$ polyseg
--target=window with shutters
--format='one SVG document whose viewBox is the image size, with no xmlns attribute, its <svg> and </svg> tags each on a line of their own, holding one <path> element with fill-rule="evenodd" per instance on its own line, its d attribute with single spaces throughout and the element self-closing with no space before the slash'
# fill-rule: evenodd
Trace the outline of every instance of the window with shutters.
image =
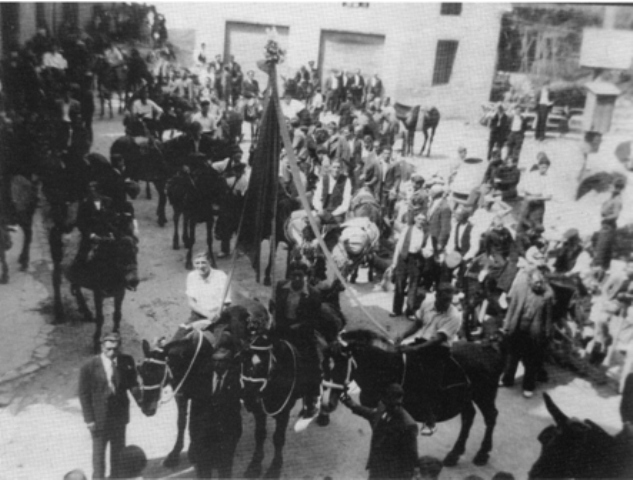
<svg viewBox="0 0 633 480">
<path fill-rule="evenodd" d="M 454 40 L 439 40 L 437 46 L 434 71 L 432 85 L 440 85 L 449 84 L 458 46 L 458 41 Z"/>
<path fill-rule="evenodd" d="M 441 15 L 452 15 L 457 16 L 461 15 L 462 9 L 462 3 L 441 3 Z"/>
</svg>

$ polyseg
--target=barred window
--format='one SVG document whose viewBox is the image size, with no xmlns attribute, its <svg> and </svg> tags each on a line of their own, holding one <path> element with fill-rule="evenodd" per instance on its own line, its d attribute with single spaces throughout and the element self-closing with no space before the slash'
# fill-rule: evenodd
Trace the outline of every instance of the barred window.
<svg viewBox="0 0 633 480">
<path fill-rule="evenodd" d="M 440 40 L 437 44 L 435 63 L 432 85 L 436 85 L 449 84 L 458 46 L 458 41 L 454 40 Z"/>
<path fill-rule="evenodd" d="M 441 3 L 441 15 L 453 15 L 457 16 L 461 15 L 462 9 L 462 3 Z"/>
</svg>

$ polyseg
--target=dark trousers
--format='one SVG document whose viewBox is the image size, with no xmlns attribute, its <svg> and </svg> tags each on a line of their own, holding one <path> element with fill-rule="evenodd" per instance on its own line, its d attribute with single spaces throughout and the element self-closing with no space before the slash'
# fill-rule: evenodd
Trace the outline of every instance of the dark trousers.
<svg viewBox="0 0 633 480">
<path fill-rule="evenodd" d="M 200 478 L 211 478 L 213 469 L 216 469 L 218 473 L 218 478 L 224 479 L 228 478 L 232 478 L 232 471 L 233 463 L 237 442 L 232 440 L 212 443 L 208 451 L 204 452 L 200 452 L 199 458 L 196 458 L 196 475 Z"/>
<path fill-rule="evenodd" d="M 605 271 L 609 269 L 613 254 L 613 250 L 615 242 L 617 226 L 614 222 L 603 222 L 600 230 L 598 233 L 595 248 L 595 254 L 593 264 L 600 267 Z"/>
<path fill-rule="evenodd" d="M 422 270 L 422 265 L 423 261 L 421 255 L 415 255 L 409 254 L 405 262 L 397 265 L 395 273 L 395 287 L 392 312 L 401 316 L 406 293 L 407 304 L 406 313 L 409 315 L 414 313 L 419 282 Z"/>
<path fill-rule="evenodd" d="M 539 104 L 537 108 L 537 119 L 535 131 L 535 138 L 538 140 L 544 140 L 546 136 L 546 130 L 547 120 L 549 113 L 549 106 Z"/>
<path fill-rule="evenodd" d="M 488 160 L 490 160 L 492 155 L 492 151 L 494 150 L 495 146 L 499 149 L 503 148 L 506 141 L 505 135 L 495 132 L 491 132 L 490 134 L 488 146 Z"/>
<path fill-rule="evenodd" d="M 508 157 L 519 159 L 521 150 L 524 140 L 525 136 L 523 132 L 510 132 L 507 142 L 508 152 Z"/>
<path fill-rule="evenodd" d="M 103 430 L 92 432 L 93 452 L 93 479 L 101 479 L 105 478 L 105 454 L 107 445 L 110 444 L 110 478 L 119 478 L 120 463 L 119 460 L 120 454 L 125 447 L 126 437 L 126 424 L 112 424 L 105 426 Z"/>
<path fill-rule="evenodd" d="M 340 104 L 339 95 L 338 91 L 329 90 L 326 94 L 326 111 L 333 112 L 337 112 Z"/>
<path fill-rule="evenodd" d="M 508 355 L 506 359 L 506 364 L 502 378 L 502 381 L 505 386 L 513 386 L 514 380 L 519 361 L 523 363 L 525 370 L 523 381 L 523 390 L 528 391 L 535 391 L 537 375 L 542 368 L 543 363 L 544 343 L 539 339 L 535 339 L 530 333 L 518 331 L 511 334 L 508 338 Z"/>
</svg>

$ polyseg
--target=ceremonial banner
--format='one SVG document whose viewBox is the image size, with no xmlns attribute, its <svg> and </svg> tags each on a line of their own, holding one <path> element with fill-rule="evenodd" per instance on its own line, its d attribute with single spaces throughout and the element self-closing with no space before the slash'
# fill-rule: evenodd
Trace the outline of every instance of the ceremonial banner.
<svg viewBox="0 0 633 480">
<path fill-rule="evenodd" d="M 282 146 L 279 131 L 279 124 L 276 107 L 270 97 L 266 103 L 261 121 L 258 141 L 256 148 L 253 153 L 252 168 L 245 202 L 243 224 L 238 241 L 240 248 L 248 254 L 256 271 L 256 280 L 260 282 L 260 258 L 261 242 L 271 236 L 277 193 L 279 161 Z"/>
</svg>

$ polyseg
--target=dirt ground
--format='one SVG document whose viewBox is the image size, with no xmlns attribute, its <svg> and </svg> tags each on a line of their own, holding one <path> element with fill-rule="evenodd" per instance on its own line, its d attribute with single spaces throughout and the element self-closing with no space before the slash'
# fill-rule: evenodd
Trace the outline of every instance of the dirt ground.
<svg viewBox="0 0 633 480">
<path fill-rule="evenodd" d="M 65 289 L 66 323 L 53 329 L 48 340 L 50 365 L 41 369 L 16 389 L 13 403 L 0 411 L 0 478 L 9 480 L 28 479 L 61 479 L 66 472 L 77 467 L 91 473 L 91 439 L 83 421 L 77 395 L 78 370 L 91 353 L 91 339 L 94 325 L 82 322 L 66 284 Z M 165 228 L 158 228 L 154 212 L 156 199 L 148 200 L 142 195 L 135 203 L 141 234 L 139 265 L 141 284 L 136 292 L 128 292 L 123 307 L 122 332 L 125 352 L 141 358 L 140 340 L 170 335 L 188 315 L 185 293 L 184 250 L 171 250 L 171 222 Z M 551 422 L 539 394 L 527 401 L 518 388 L 500 390 L 497 403 L 500 413 L 494 438 L 494 447 L 489 465 L 479 468 L 471 463 L 483 435 L 483 418 L 478 414 L 465 454 L 457 467 L 443 470 L 441 479 L 460 479 L 472 473 L 489 479 L 498 470 L 510 471 L 518 478 L 524 478 L 541 449 L 535 437 Z M 341 407 L 333 414 L 331 424 L 324 428 L 313 425 L 302 434 L 288 430 L 283 478 L 364 478 L 371 431 L 367 422 Z M 609 388 L 596 386 L 554 366 L 549 366 L 550 382 L 541 386 L 538 393 L 547 390 L 566 413 L 581 418 L 590 418 L 612 432 L 619 430 L 619 396 Z M 146 418 L 133 404 L 127 440 L 142 447 L 150 460 L 144 478 L 189 478 L 194 475 L 183 453 L 180 469 L 168 470 L 160 465 L 175 439 L 176 407 L 173 402 L 162 406 L 154 418 Z M 20 287 L 33 304 L 15 306 L 14 315 L 28 307 L 36 325 L 21 340 L 19 323 L 12 331 L 3 330 L 3 335 L 14 335 L 16 344 L 28 349 L 27 339 L 37 334 L 38 321 L 43 325 L 51 321 L 51 297 L 41 293 L 41 285 L 50 293 L 50 261 L 38 217 L 36 242 L 42 253 L 29 272 L 22 274 L 15 272 L 16 247 L 10 253 L 13 282 L 21 282 Z M 448 120 L 439 127 L 431 159 L 417 160 L 418 169 L 444 171 L 460 144 L 467 145 L 472 155 L 483 156 L 488 134 L 483 127 Z M 389 320 L 392 293 L 374 289 L 363 272 L 355 287 L 366 310 L 392 333 L 404 329 L 406 320 Z M 526 141 L 521 166 L 529 165 L 541 148 L 548 150 L 556 168 L 569 173 L 564 177 L 566 185 L 576 162 L 577 141 L 572 138 L 548 140 L 544 145 L 537 145 L 531 138 Z M 418 442 L 420 454 L 442 457 L 449 451 L 458 434 L 460 423 L 457 418 L 440 425 L 439 431 L 431 438 L 421 437 Z M 257 284 L 247 258 L 238 259 L 234 282 L 237 300 L 241 294 L 267 302 L 271 290 Z M 254 447 L 252 418 L 244 411 L 244 431 L 235 459 L 235 476 L 241 477 Z M 96 121 L 96 150 L 106 154 L 110 144 L 123 130 L 118 118 L 114 121 Z M 365 315 L 344 296 L 342 306 L 351 327 L 368 325 Z M 111 325 L 111 303 L 106 302 L 106 328 Z M 575 216 L 579 206 L 568 204 L 568 211 Z M 3 306 L 10 290 L 0 290 Z M 220 259 L 219 268 L 228 269 L 229 261 Z M 269 441 L 266 451 L 267 459 L 271 459 L 272 447 Z M 278 258 L 278 266 L 286 262 L 282 251 Z M 273 432 L 274 424 L 269 420 L 269 435 Z M 298 406 L 293 412 L 292 423 L 298 412 Z"/>
</svg>

